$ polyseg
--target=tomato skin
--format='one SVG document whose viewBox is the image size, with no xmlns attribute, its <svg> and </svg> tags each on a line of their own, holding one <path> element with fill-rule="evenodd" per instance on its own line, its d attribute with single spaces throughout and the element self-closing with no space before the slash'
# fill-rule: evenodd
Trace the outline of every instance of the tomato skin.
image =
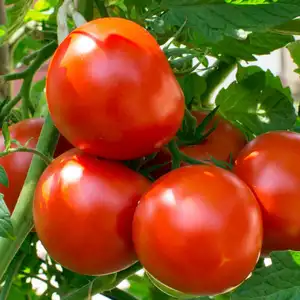
<svg viewBox="0 0 300 300">
<path fill-rule="evenodd" d="M 76 29 L 64 40 L 55 53 L 49 67 L 46 87 L 48 104 L 53 121 L 61 133 L 76 147 L 86 152 L 106 158 L 121 160 L 132 159 L 153 153 L 159 149 L 173 137 L 181 125 L 184 113 L 184 97 L 181 89 L 171 69 L 165 56 L 153 37 L 143 28 L 129 20 L 118 18 L 102 18 L 90 22 Z"/>
<path fill-rule="evenodd" d="M 201 144 L 181 147 L 181 151 L 190 156 L 196 159 L 201 160 L 206 160 L 211 158 L 211 156 L 218 160 L 225 161 L 229 161 L 231 156 L 234 160 L 241 150 L 242 150 L 246 143 L 246 139 L 242 132 L 228 121 L 219 115 L 215 115 L 211 121 L 206 128 L 206 132 L 212 128 L 215 122 L 217 122 L 217 127 Z M 193 111 L 192 113 L 194 117 L 196 117 L 198 124 L 199 125 L 209 113 L 209 111 Z"/>
<path fill-rule="evenodd" d="M 286 131 L 276 131 L 264 134 L 251 141 L 241 152 L 237 158 L 235 164 L 234 171 L 240 178 L 246 182 L 256 195 L 261 206 L 264 225 L 264 233 L 263 252 L 267 255 L 270 251 L 291 249 L 294 250 L 300 250 L 300 153 L 300 134 Z"/>
<path fill-rule="evenodd" d="M 38 183 L 35 194 L 33 208 L 34 222 L 37 234 L 51 257 L 67 268 L 78 273 L 90 275 L 102 275 L 118 271 L 127 267 L 136 261 L 132 240 L 132 221 L 135 209 L 141 196 L 149 187 L 150 183 L 145 177 L 131 170 L 122 164 L 117 162 L 102 160 L 84 153 L 77 149 L 73 149 L 60 156 L 45 170 Z"/>
<path fill-rule="evenodd" d="M 241 283 L 254 268 L 260 253 L 262 241 L 262 224 L 260 208 L 250 188 L 234 174 L 230 172 L 212 165 L 195 165 L 179 168 L 169 173 L 159 179 L 142 198 L 136 210 L 133 225 L 133 238 L 136 251 L 139 259 L 149 273 L 164 284 L 174 289 L 187 294 L 202 295 L 212 295 L 221 293 Z"/>
<path fill-rule="evenodd" d="M 33 155 L 34 154 L 22 152 L 16 152 L 18 153 L 13 153 L 0 158 L 0 164 L 5 170 L 7 174 L 9 182 L 9 187 L 6 187 L 0 184 L 0 193 L 4 194 L 4 200 L 10 212 L 12 213 L 17 201 L 25 180 Z M 28 147 L 32 148 L 36 147 L 41 130 L 44 123 L 44 118 L 35 118 L 33 119 L 26 119 L 10 126 L 9 128 L 11 139 L 14 139 L 18 141 L 23 145 L 29 140 L 30 140 Z M 69 150 L 72 146 L 61 136 L 54 156 L 59 155 L 65 151 Z M 0 152 L 5 151 L 4 137 L 1 133 L 0 138 Z M 12 144 L 11 147 L 16 148 L 16 144 Z"/>
</svg>

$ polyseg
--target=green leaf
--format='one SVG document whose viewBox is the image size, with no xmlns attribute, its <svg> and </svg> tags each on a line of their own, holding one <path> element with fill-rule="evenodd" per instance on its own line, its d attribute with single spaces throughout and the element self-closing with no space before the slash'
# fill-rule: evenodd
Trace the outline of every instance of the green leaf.
<svg viewBox="0 0 300 300">
<path fill-rule="evenodd" d="M 300 252 L 287 251 L 271 252 L 272 265 L 260 268 L 254 271 L 253 275 L 232 293 L 232 300 L 296 300 L 300 299 Z"/>
<path fill-rule="evenodd" d="M 248 68 L 243 68 L 239 67 L 239 71 L 237 75 L 239 81 L 233 83 L 226 89 L 222 89 L 219 93 L 216 99 L 216 104 L 220 106 L 219 111 L 222 115 L 243 129 L 249 135 L 256 135 L 273 130 L 284 130 L 292 128 L 296 120 L 296 113 L 291 99 L 290 92 L 283 88 L 281 82 L 277 77 L 273 76 L 271 72 L 264 72 L 252 67 Z M 245 75 L 248 70 L 249 74 Z"/>
<path fill-rule="evenodd" d="M 180 26 L 187 20 L 187 27 L 199 32 L 208 40 L 213 41 L 220 41 L 225 35 L 234 37 L 238 39 L 245 39 L 248 33 L 254 31 L 265 31 L 285 23 L 300 15 L 300 6 L 298 0 L 281 0 L 268 4 L 261 4 L 251 5 L 247 2 L 248 5 L 238 5 L 231 3 L 227 3 L 223 0 L 162 0 L 162 7 L 167 10 L 163 18 L 167 24 Z"/>
<path fill-rule="evenodd" d="M 300 35 L 300 19 L 296 19 L 291 21 L 290 21 L 281 25 L 275 27 L 271 29 L 273 32 L 277 32 L 283 34 L 296 35 Z"/>
<path fill-rule="evenodd" d="M 15 239 L 14 238 L 13 226 L 11 222 L 10 215 L 9 211 L 3 199 L 3 194 L 0 194 L 0 237 L 11 239 Z"/>
<path fill-rule="evenodd" d="M 299 68 L 294 71 L 300 73 L 300 42 L 299 40 L 292 43 L 289 46 L 288 44 L 288 49 L 292 57 L 294 62 L 296 63 Z"/>
<path fill-rule="evenodd" d="M 3 186 L 7 187 L 9 186 L 9 182 L 8 179 L 7 174 L 3 166 L 0 165 L 0 184 L 5 185 Z"/>
<path fill-rule="evenodd" d="M 0 25 L 0 42 L 1 44 L 4 39 L 7 32 L 7 28 L 3 25 Z"/>
<path fill-rule="evenodd" d="M 248 61 L 255 61 L 256 59 L 254 55 L 264 55 L 268 54 L 277 49 L 281 48 L 285 46 L 289 43 L 294 41 L 293 36 L 289 35 L 284 35 L 272 32 L 256 32 L 249 34 L 247 38 L 243 40 L 240 40 L 233 37 L 225 36 L 221 41 L 212 42 L 208 40 L 202 35 L 198 32 L 190 30 L 189 39 L 191 44 L 200 47 L 208 47 L 212 48 L 212 53 L 216 56 L 221 53 L 234 57 Z"/>
<path fill-rule="evenodd" d="M 9 133 L 8 123 L 6 122 L 4 122 L 2 126 L 2 134 L 4 138 L 5 149 L 6 151 L 10 148 L 11 144 L 10 131 Z"/>
<path fill-rule="evenodd" d="M 7 33 L 4 40 L 8 40 L 23 24 L 24 26 L 24 18 L 32 5 L 33 4 L 33 0 L 12 0 L 14 1 L 9 1 L 11 5 L 10 6 L 7 10 L 7 16 L 8 20 L 7 24 Z"/>
<path fill-rule="evenodd" d="M 200 101 L 200 97 L 205 91 L 207 86 L 206 81 L 203 77 L 200 76 L 195 73 L 193 73 L 186 76 L 179 78 L 178 80 L 180 84 L 185 96 L 185 100 L 187 105 L 191 104 L 192 102 L 196 103 Z"/>
</svg>

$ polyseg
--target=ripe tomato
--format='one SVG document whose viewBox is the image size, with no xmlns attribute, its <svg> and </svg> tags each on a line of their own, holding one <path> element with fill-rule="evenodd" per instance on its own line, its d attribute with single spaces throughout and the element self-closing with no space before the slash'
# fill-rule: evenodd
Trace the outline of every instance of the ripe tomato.
<svg viewBox="0 0 300 300">
<path fill-rule="evenodd" d="M 219 115 L 215 115 L 211 122 L 207 125 L 205 133 L 211 129 L 215 122 L 217 122 L 217 127 L 204 141 L 197 145 L 185 146 L 180 147 L 180 150 L 187 155 L 195 159 L 202 160 L 208 160 L 212 157 L 218 160 L 230 162 L 230 158 L 235 159 L 241 149 L 242 150 L 246 143 L 246 139 L 242 132 L 228 121 Z M 156 165 L 163 165 L 163 166 L 150 173 L 154 178 L 158 178 L 171 170 L 171 154 L 167 148 L 163 148 L 156 156 L 153 160 L 145 165 L 145 168 L 152 167 Z M 193 111 L 192 114 L 196 117 L 198 125 L 202 122 L 209 112 L 207 111 Z"/>
<path fill-rule="evenodd" d="M 41 241 L 50 255 L 66 268 L 82 274 L 93 275 L 101 275 L 119 271 L 137 261 L 132 242 L 132 219 L 138 202 L 143 193 L 149 188 L 150 182 L 144 177 L 120 163 L 98 159 L 77 149 L 72 149 L 59 157 L 46 169 L 39 181 L 35 192 L 33 213 L 36 231 Z"/>
<path fill-rule="evenodd" d="M 7 174 L 9 182 L 9 187 L 6 187 L 0 184 L 0 193 L 4 194 L 4 199 L 11 213 L 12 213 L 17 201 L 25 180 L 33 155 L 34 154 L 22 152 L 16 152 L 0 158 L 0 164 L 5 170 Z M 35 148 L 45 119 L 39 118 L 34 119 L 27 119 L 12 125 L 9 128 L 11 139 L 14 139 L 18 141 L 23 145 L 29 140 L 30 140 L 28 147 Z M 55 156 L 59 155 L 72 147 L 63 137 L 61 137 L 58 144 L 55 154 Z M 4 138 L 1 133 L 0 140 L 0 152 L 5 151 Z M 17 147 L 14 143 L 10 147 Z"/>
<path fill-rule="evenodd" d="M 262 241 L 262 223 L 260 209 L 255 197 L 248 186 L 238 178 L 235 174 L 212 165 L 196 165 L 182 167 L 167 174 L 159 179 L 142 198 L 136 210 L 133 225 L 133 240 L 138 257 L 145 268 L 152 276 L 169 287 L 184 293 L 198 295 L 212 295 L 221 293 L 241 283 L 254 268 L 260 253 Z"/>
<path fill-rule="evenodd" d="M 257 197 L 261 206 L 264 225 L 264 236 L 263 249 L 264 253 L 269 253 L 270 251 L 291 249 L 296 250 L 300 250 L 300 153 L 300 134 L 286 131 L 277 131 L 264 134 L 259 136 L 248 144 L 241 152 L 237 158 L 235 163 L 234 172 L 243 180 L 248 184 Z"/>
<path fill-rule="evenodd" d="M 90 22 L 74 30 L 63 42 L 58 48 L 49 66 L 46 89 L 49 108 L 53 121 L 62 134 L 76 147 L 86 152 L 106 158 L 123 160 L 136 158 L 153 153 L 159 149 L 175 135 L 181 124 L 184 113 L 184 96 L 161 49 L 153 37 L 143 28 L 129 20 L 118 18 L 102 18 Z"/>
<path fill-rule="evenodd" d="M 215 122 L 217 122 L 217 127 L 201 144 L 181 147 L 181 151 L 182 151 L 189 156 L 199 160 L 205 160 L 210 159 L 211 156 L 218 160 L 225 161 L 229 161 L 231 156 L 234 160 L 238 153 L 242 150 L 246 143 L 246 139 L 242 132 L 228 121 L 219 115 L 215 115 L 211 122 L 210 122 L 206 128 L 206 132 L 212 128 Z M 195 111 L 191 113 L 197 118 L 198 126 L 204 119 L 207 115 L 209 111 Z"/>
</svg>

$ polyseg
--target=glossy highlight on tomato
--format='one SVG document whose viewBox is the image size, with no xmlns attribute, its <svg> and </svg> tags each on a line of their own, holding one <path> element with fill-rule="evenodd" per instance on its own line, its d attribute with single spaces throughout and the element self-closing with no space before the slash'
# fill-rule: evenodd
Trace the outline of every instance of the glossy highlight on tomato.
<svg viewBox="0 0 300 300">
<path fill-rule="evenodd" d="M 54 160 L 43 173 L 36 188 L 33 207 L 34 223 L 38 236 L 51 257 L 65 267 L 75 272 L 88 275 L 102 275 L 122 270 L 135 262 L 136 257 L 132 241 L 132 222 L 135 209 L 142 195 L 150 186 L 149 180 L 118 162 L 102 160 L 84 153 L 77 149 L 72 149 Z"/>
<path fill-rule="evenodd" d="M 142 198 L 136 210 L 133 225 L 133 238 L 136 251 L 139 259 L 145 268 L 153 277 L 169 287 L 183 293 L 197 295 L 213 295 L 222 293 L 240 284 L 250 273 L 254 268 L 260 253 L 262 242 L 262 222 L 260 209 L 255 197 L 248 186 L 233 173 L 212 165 L 195 165 L 179 168 L 169 173 L 159 179 Z"/>
<path fill-rule="evenodd" d="M 261 206 L 264 225 L 264 231 L 263 252 L 267 254 L 272 251 L 279 250 L 300 250 L 300 134 L 286 131 L 274 131 L 259 136 L 250 142 L 241 152 L 237 158 L 235 164 L 234 171 L 242 180 L 246 182 L 255 194 Z"/>
<path fill-rule="evenodd" d="M 27 173 L 30 166 L 33 155 L 32 153 L 20 152 L 13 153 L 0 158 L 0 164 L 5 170 L 7 174 L 10 186 L 6 187 L 0 184 L 0 191 L 4 196 L 5 202 L 10 212 L 12 213 L 26 178 Z M 36 147 L 41 130 L 44 123 L 44 118 L 33 118 L 24 120 L 10 126 L 9 129 L 11 139 L 15 139 L 22 145 L 29 141 L 27 147 L 34 148 Z M 57 156 L 73 147 L 61 136 L 54 156 Z M 4 135 L 0 134 L 0 152 L 5 151 Z M 16 148 L 16 144 L 11 144 L 11 148 Z"/>
<path fill-rule="evenodd" d="M 132 159 L 153 153 L 158 150 L 174 136 L 181 125 L 184 113 L 184 96 L 164 54 L 155 40 L 144 28 L 129 20 L 118 18 L 102 18 L 87 23 L 74 30 L 61 44 L 56 51 L 50 64 L 47 77 L 46 90 L 49 109 L 53 120 L 58 129 L 74 146 L 86 152 L 106 158 L 121 160 Z"/>
</svg>

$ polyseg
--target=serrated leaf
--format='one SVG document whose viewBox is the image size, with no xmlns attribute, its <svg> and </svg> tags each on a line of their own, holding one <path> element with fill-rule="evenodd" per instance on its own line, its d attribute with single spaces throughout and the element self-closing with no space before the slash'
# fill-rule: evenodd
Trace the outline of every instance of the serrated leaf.
<svg viewBox="0 0 300 300">
<path fill-rule="evenodd" d="M 242 127 L 247 134 L 256 135 L 273 130 L 284 130 L 292 128 L 296 120 L 296 113 L 293 104 L 289 95 L 283 88 L 279 79 L 271 74 L 271 72 L 262 72 L 256 72 L 242 80 L 231 84 L 227 89 L 222 89 L 216 99 L 216 104 L 220 106 L 219 111 L 223 116 L 237 125 Z"/>
<path fill-rule="evenodd" d="M 9 182 L 8 179 L 7 174 L 3 166 L 0 165 L 0 184 L 5 185 L 3 186 L 7 187 L 9 186 Z"/>
<path fill-rule="evenodd" d="M 287 46 L 289 47 L 287 47 L 295 64 L 299 67 L 300 67 L 300 42 L 299 40 L 292 43 Z M 298 69 L 294 71 L 298 73 L 299 73 L 299 69 Z"/>
<path fill-rule="evenodd" d="M 232 300 L 296 300 L 300 299 L 300 252 L 286 251 L 279 252 L 275 252 L 271 253 L 272 265 L 255 270 L 252 276 L 233 292 L 231 296 Z"/>
<path fill-rule="evenodd" d="M 243 40 L 241 40 L 231 37 L 225 36 L 222 40 L 213 42 L 208 40 L 202 35 L 198 32 L 190 30 L 189 38 L 188 42 L 197 47 L 210 47 L 212 52 L 216 56 L 220 53 L 248 61 L 255 61 L 256 59 L 255 55 L 264 55 L 268 54 L 277 49 L 281 48 L 285 46 L 289 43 L 294 41 L 294 38 L 290 35 L 284 35 L 272 32 L 257 32 L 249 34 L 247 38 Z"/>
<path fill-rule="evenodd" d="M 8 123 L 6 122 L 4 122 L 2 126 L 2 134 L 4 138 L 5 149 L 6 151 L 10 148 L 11 144 L 10 131 L 9 133 Z"/>
<path fill-rule="evenodd" d="M 257 4 L 253 5 L 246 3 L 248 5 L 238 5 L 231 3 L 227 3 L 223 0 L 187 0 L 183 1 L 177 0 L 162 0 L 162 7 L 168 10 L 164 17 L 166 24 L 180 26 L 187 20 L 187 27 L 199 32 L 209 41 L 218 41 L 222 40 L 224 36 L 230 36 L 239 39 L 245 39 L 248 33 L 254 31 L 266 31 L 274 27 L 285 23 L 300 15 L 300 6 L 298 0 L 281 0 L 268 4 Z"/>
<path fill-rule="evenodd" d="M 14 238 L 13 226 L 11 222 L 10 215 L 9 211 L 3 199 L 3 194 L 0 194 L 0 237 L 11 239 L 15 239 Z"/>
</svg>

